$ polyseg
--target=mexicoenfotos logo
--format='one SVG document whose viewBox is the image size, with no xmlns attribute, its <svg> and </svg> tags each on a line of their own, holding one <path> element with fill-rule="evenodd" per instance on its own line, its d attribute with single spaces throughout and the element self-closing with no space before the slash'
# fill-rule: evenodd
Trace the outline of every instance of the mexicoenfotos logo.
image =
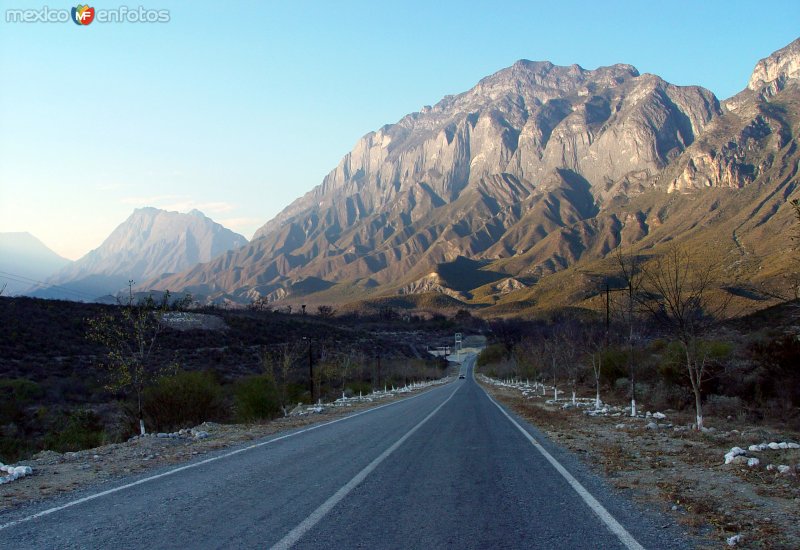
<svg viewBox="0 0 800 550">
<path fill-rule="evenodd" d="M 141 6 L 137 8 L 131 8 L 125 6 L 109 9 L 97 9 L 88 5 L 79 5 L 70 9 L 51 8 L 47 6 L 37 9 L 7 9 L 5 15 L 5 23 L 67 23 L 71 21 L 80 26 L 87 26 L 94 22 L 101 23 L 168 23 L 170 19 L 170 11 L 165 9 L 148 9 Z"/>
<path fill-rule="evenodd" d="M 95 17 L 95 8 L 91 7 L 87 5 L 79 5 L 71 10 L 72 20 L 78 25 L 87 25 L 91 24 Z"/>
</svg>

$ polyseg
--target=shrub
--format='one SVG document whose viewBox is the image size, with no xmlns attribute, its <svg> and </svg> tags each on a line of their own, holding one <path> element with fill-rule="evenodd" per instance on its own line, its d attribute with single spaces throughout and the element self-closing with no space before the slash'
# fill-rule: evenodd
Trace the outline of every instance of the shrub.
<svg viewBox="0 0 800 550">
<path fill-rule="evenodd" d="M 623 378 L 627 381 L 628 374 L 627 354 L 627 350 L 622 350 L 614 348 L 610 348 L 602 352 L 602 370 L 601 375 L 603 380 L 616 384 L 616 381 Z"/>
<path fill-rule="evenodd" d="M 100 417 L 93 410 L 86 409 L 75 411 L 71 413 L 65 427 L 59 431 L 48 433 L 43 440 L 45 448 L 58 452 L 72 452 L 97 447 L 105 443 L 106 438 Z"/>
<path fill-rule="evenodd" d="M 711 394 L 706 399 L 706 412 L 711 415 L 715 415 L 721 417 L 725 417 L 730 416 L 738 418 L 745 413 L 742 400 L 738 397 L 734 396 L 728 396 Z"/>
<path fill-rule="evenodd" d="M 191 372 L 183 371 L 176 374 L 159 378 L 154 385 L 146 389 L 143 394 L 143 411 L 147 425 L 158 431 L 170 431 L 199 424 L 207 420 L 221 420 L 226 414 L 221 386 L 211 372 Z"/>
<path fill-rule="evenodd" d="M 246 377 L 236 382 L 234 389 L 236 417 L 239 422 L 250 422 L 277 417 L 281 412 L 278 388 L 273 377 L 267 374 Z"/>
<path fill-rule="evenodd" d="M 39 384 L 30 380 L 22 378 L 2 378 L 0 381 L 0 395 L 4 400 L 12 398 L 18 401 L 27 403 L 40 398 L 44 396 L 44 391 Z"/>
<path fill-rule="evenodd" d="M 477 361 L 477 366 L 481 367 L 499 363 L 505 361 L 507 357 L 505 345 L 500 344 L 493 344 L 484 348 L 478 356 Z"/>
<path fill-rule="evenodd" d="M 372 385 L 368 382 L 358 381 L 354 381 L 346 384 L 345 389 L 345 393 L 351 396 L 355 396 L 360 394 L 366 395 L 372 392 Z"/>
</svg>

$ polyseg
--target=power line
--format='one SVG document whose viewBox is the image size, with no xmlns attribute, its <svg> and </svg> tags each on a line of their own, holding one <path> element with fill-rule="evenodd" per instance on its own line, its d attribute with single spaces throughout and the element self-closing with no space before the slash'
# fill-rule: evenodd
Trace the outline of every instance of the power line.
<svg viewBox="0 0 800 550">
<path fill-rule="evenodd" d="M 97 298 L 97 297 L 84 292 L 68 288 L 61 285 L 52 284 L 37 280 L 17 274 L 1 271 L 0 272 L 0 278 L 4 278 L 14 282 L 26 284 L 35 284 L 43 289 L 52 288 L 57 288 L 64 292 L 88 299 L 93 300 Z"/>
</svg>

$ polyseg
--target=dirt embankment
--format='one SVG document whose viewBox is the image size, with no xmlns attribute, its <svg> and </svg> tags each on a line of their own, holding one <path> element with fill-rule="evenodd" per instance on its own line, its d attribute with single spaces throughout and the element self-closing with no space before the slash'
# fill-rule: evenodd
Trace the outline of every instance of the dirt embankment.
<svg viewBox="0 0 800 550">
<path fill-rule="evenodd" d="M 483 383 L 491 394 L 548 435 L 554 441 L 572 451 L 619 489 L 629 493 L 634 499 L 655 503 L 663 509 L 665 515 L 684 525 L 686 530 L 707 540 L 709 548 L 729 547 L 729 538 L 734 546 L 742 548 L 800 548 L 800 477 L 795 471 L 800 460 L 800 449 L 770 449 L 748 452 L 746 456 L 759 458 L 759 466 L 748 466 L 746 459 L 725 465 L 725 454 L 737 446 L 743 449 L 766 442 L 800 442 L 800 434 L 740 424 L 732 420 L 706 419 L 716 429 L 703 433 L 686 428 L 693 421 L 689 415 L 666 411 L 665 418 L 631 418 L 624 416 L 589 416 L 580 408 L 564 409 L 562 404 L 549 403 L 535 391 L 523 396 L 521 390 Z M 790 465 L 791 471 L 780 473 L 776 467 L 780 465 Z M 774 469 L 766 469 L 769 464 L 775 465 Z"/>
</svg>

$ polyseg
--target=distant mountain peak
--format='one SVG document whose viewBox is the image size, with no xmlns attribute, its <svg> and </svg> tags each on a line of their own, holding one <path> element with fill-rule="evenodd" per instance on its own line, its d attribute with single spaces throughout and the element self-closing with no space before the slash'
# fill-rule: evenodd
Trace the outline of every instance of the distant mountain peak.
<svg viewBox="0 0 800 550">
<path fill-rule="evenodd" d="M 748 83 L 748 89 L 758 92 L 767 87 L 769 95 L 773 95 L 783 89 L 787 81 L 791 79 L 800 79 L 800 37 L 791 43 L 758 62 Z"/>
<path fill-rule="evenodd" d="M 5 292 L 11 295 L 24 293 L 29 290 L 35 285 L 34 281 L 40 281 L 45 279 L 61 268 L 70 263 L 68 259 L 63 258 L 51 250 L 41 241 L 29 232 L 9 232 L 0 234 L 0 271 L 4 272 L 0 277 L 0 288 L 7 284 Z"/>
<path fill-rule="evenodd" d="M 247 239 L 215 222 L 196 209 L 188 213 L 171 212 L 152 207 L 136 208 L 133 213 L 109 235 L 99 247 L 57 273 L 47 283 L 64 288 L 74 288 L 84 295 L 97 296 L 117 292 L 129 278 L 138 282 L 187 269 L 199 263 L 206 262 L 228 251 L 237 249 L 247 244 Z M 43 297 L 56 297 L 60 291 L 55 288 L 42 291 L 37 294 Z"/>
</svg>

